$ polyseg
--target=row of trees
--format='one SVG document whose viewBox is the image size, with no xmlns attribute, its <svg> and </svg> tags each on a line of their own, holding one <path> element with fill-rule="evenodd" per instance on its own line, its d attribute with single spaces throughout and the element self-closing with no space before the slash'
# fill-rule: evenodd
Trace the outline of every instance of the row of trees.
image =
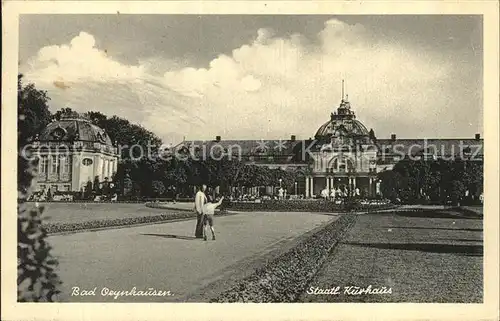
<svg viewBox="0 0 500 321">
<path fill-rule="evenodd" d="M 158 160 L 142 159 L 137 161 L 131 160 L 126 160 L 118 167 L 118 171 L 114 179 L 116 183 L 125 196 L 131 195 L 138 196 L 150 196 L 159 197 L 175 193 L 190 197 L 193 192 L 193 186 L 204 184 L 214 187 L 219 186 L 222 193 L 230 193 L 234 187 L 238 188 L 243 187 L 276 186 L 281 183 L 283 187 L 291 188 L 297 179 L 297 173 L 278 169 L 270 169 L 266 167 L 245 164 L 237 160 L 224 159 L 220 160 L 195 160 L 191 158 L 184 160 L 172 158 L 168 160 Z"/>
<path fill-rule="evenodd" d="M 405 160 L 399 162 L 394 166 L 393 170 L 380 173 L 378 177 L 382 180 L 381 189 L 384 196 L 394 200 L 399 199 L 405 203 L 415 203 L 423 201 L 438 202 L 442 203 L 450 201 L 456 203 L 467 201 L 474 202 L 482 192 L 483 184 L 483 163 L 478 161 L 469 161 L 457 159 L 458 160 L 421 160 L 417 161 Z"/>
</svg>

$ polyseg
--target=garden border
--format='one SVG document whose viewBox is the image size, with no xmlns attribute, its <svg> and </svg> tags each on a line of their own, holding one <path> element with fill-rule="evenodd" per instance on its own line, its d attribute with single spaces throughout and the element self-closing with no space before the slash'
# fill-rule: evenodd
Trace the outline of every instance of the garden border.
<svg viewBox="0 0 500 321">
<path fill-rule="evenodd" d="M 356 222 L 358 216 L 354 214 L 345 214 L 308 237 L 288 251 L 279 256 L 237 283 L 229 289 L 212 298 L 210 302 L 220 303 L 227 302 L 253 302 L 260 303 L 283 302 L 295 302 L 305 290 L 310 282 L 318 272 L 328 256 L 342 238 Z"/>
<path fill-rule="evenodd" d="M 147 225 L 166 223 L 191 220 L 196 218 L 196 214 L 192 211 L 182 210 L 178 210 L 183 213 L 167 214 L 153 215 L 115 219 L 110 219 L 92 220 L 83 222 L 71 223 L 45 223 L 41 226 L 46 232 L 50 236 L 70 234 L 82 232 L 89 232 L 113 229 L 142 226 Z M 216 216 L 225 216 L 239 214 L 232 212 L 221 212 Z"/>
</svg>

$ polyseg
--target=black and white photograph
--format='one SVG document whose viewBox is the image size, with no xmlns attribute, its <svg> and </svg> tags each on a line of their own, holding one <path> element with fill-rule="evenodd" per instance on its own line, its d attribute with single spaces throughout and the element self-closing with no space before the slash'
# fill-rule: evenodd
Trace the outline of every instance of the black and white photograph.
<svg viewBox="0 0 500 321">
<path fill-rule="evenodd" d="M 436 303 L 485 305 L 488 293 L 498 300 L 498 285 L 492 286 L 485 274 L 488 269 L 498 271 L 498 253 L 488 258 L 486 249 L 498 251 L 498 199 L 487 184 L 498 184 L 498 149 L 487 150 L 498 142 L 498 119 L 488 119 L 487 109 L 498 109 L 498 105 L 486 105 L 486 40 L 485 15 L 476 12 L 456 14 L 340 14 L 336 10 L 292 13 L 238 11 L 231 14 L 195 12 L 145 14 L 117 10 L 113 13 L 34 13 L 18 15 L 17 68 L 17 101 L 11 106 L 18 137 L 2 135 L 2 153 L 17 154 L 17 169 L 12 176 L 12 206 L 2 216 L 2 230 L 17 231 L 17 266 L 9 277 L 16 280 L 15 303 L 22 307 L 24 303 L 206 303 L 321 303 L 333 312 L 338 303 L 352 303 L 355 310 L 363 303 Z M 4 223 L 5 214 L 13 217 L 17 206 L 17 228 Z M 2 203 L 6 185 L 2 177 Z M 492 100 L 498 102 L 497 87 Z M 493 59 L 498 64 L 498 47 Z"/>
</svg>

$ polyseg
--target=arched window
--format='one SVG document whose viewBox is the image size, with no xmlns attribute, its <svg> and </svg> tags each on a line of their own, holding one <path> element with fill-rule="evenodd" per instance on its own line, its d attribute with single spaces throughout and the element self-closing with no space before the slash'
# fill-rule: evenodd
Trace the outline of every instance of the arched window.
<svg viewBox="0 0 500 321">
<path fill-rule="evenodd" d="M 335 159 L 331 161 L 328 167 L 327 171 L 338 172 L 346 172 L 354 169 L 353 163 L 351 159 L 345 158 L 335 158 Z"/>
</svg>

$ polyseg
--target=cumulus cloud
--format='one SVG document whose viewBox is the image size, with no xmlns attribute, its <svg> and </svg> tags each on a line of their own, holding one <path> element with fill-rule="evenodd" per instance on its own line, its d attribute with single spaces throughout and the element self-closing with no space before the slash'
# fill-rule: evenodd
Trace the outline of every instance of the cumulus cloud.
<svg viewBox="0 0 500 321">
<path fill-rule="evenodd" d="M 286 38 L 274 36 L 274 31 L 263 28 L 257 30 L 253 41 L 233 50 L 230 54 L 221 54 L 205 68 L 196 68 L 177 63 L 175 57 L 139 57 L 139 65 L 127 65 L 119 62 L 96 46 L 93 35 L 82 32 L 66 45 L 43 47 L 24 68 L 28 80 L 34 81 L 38 87 L 48 90 L 55 108 L 68 106 L 80 111 L 99 110 L 109 115 L 115 114 L 140 123 L 168 141 L 181 139 L 184 135 L 189 139 L 208 139 L 220 134 L 225 138 L 247 138 L 251 139 L 286 138 L 293 134 L 306 138 L 313 136 L 317 128 L 329 118 L 329 113 L 337 107 L 340 101 L 341 79 L 345 79 L 351 104 L 361 121 L 384 135 L 399 131 L 404 136 L 422 136 L 422 132 L 437 136 L 453 136 L 457 131 L 454 126 L 437 126 L 439 117 L 453 117 L 457 107 L 470 99 L 470 95 L 457 89 L 464 85 L 456 82 L 468 72 L 462 65 L 438 53 L 420 49 L 415 46 L 393 43 L 376 36 L 361 25 L 350 25 L 337 20 L 329 20 L 315 39 L 306 39 L 298 33 Z M 467 126 L 468 119 L 457 119 L 458 125 Z"/>
</svg>

